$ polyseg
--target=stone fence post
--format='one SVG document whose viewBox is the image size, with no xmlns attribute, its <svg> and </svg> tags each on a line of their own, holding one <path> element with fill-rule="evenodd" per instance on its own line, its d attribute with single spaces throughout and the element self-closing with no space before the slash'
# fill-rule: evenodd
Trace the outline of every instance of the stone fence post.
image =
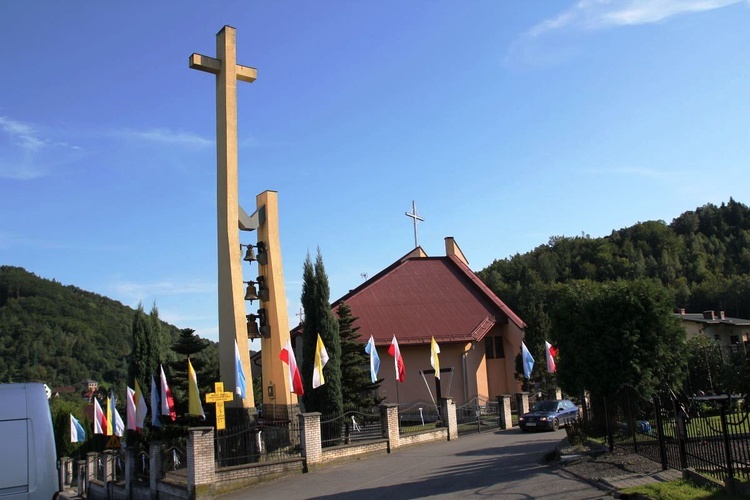
<svg viewBox="0 0 750 500">
<path fill-rule="evenodd" d="M 308 413 L 301 413 L 297 415 L 299 421 L 302 452 L 306 469 L 311 465 L 322 463 L 321 418 L 321 412 L 310 412 Z"/>
<path fill-rule="evenodd" d="M 456 406 L 452 398 L 441 398 L 441 412 L 444 417 L 443 424 L 448 430 L 448 441 L 454 440 L 458 439 L 458 430 Z"/>
<path fill-rule="evenodd" d="M 85 491 L 88 493 L 90 490 L 90 481 L 96 477 L 98 454 L 99 453 L 91 452 L 86 454 L 85 477 Z"/>
<path fill-rule="evenodd" d="M 383 427 L 383 434 L 388 440 L 388 451 L 400 447 L 400 435 L 398 409 L 398 404 L 391 403 L 380 404 L 381 416 L 381 424 Z"/>
<path fill-rule="evenodd" d="M 106 484 L 115 480 L 115 464 L 116 452 L 112 450 L 105 450 L 103 454 L 104 476 L 103 482 L 106 487 Z"/>
<path fill-rule="evenodd" d="M 188 490 L 188 494 L 189 498 L 194 498 L 202 496 L 200 490 L 209 488 L 216 478 L 215 463 L 214 432 L 214 427 L 194 427 L 189 429 L 189 433 L 187 446 Z"/>
<path fill-rule="evenodd" d="M 513 427 L 512 419 L 511 404 L 511 395 L 507 394 L 497 396 L 499 419 L 499 424 L 501 429 L 509 429 Z"/>
<path fill-rule="evenodd" d="M 161 478 L 162 459 L 161 448 L 161 441 L 153 441 L 149 443 L 149 470 L 150 490 L 151 498 L 158 498 L 158 482 Z"/>
<path fill-rule="evenodd" d="M 83 498 L 85 497 L 87 492 L 86 487 L 86 460 L 77 460 L 77 493 L 78 497 Z"/>
<path fill-rule="evenodd" d="M 515 393 L 516 402 L 517 410 L 519 416 L 529 411 L 529 397 L 528 393 Z"/>
<path fill-rule="evenodd" d="M 60 466 L 59 471 L 59 483 L 62 491 L 67 486 L 72 485 L 72 472 L 73 460 L 69 457 L 61 457 L 59 461 Z"/>
</svg>

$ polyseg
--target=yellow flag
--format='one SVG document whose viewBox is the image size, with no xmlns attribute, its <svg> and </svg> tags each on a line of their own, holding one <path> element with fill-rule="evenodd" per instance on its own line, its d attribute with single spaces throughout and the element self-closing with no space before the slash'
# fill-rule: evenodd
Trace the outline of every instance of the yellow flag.
<svg viewBox="0 0 750 500">
<path fill-rule="evenodd" d="M 205 418 L 205 414 L 203 410 L 198 388 L 197 377 L 189 358 L 188 357 L 189 397 L 189 403 L 188 414 L 199 416 Z"/>
<path fill-rule="evenodd" d="M 108 396 L 106 402 L 107 409 L 106 414 L 106 435 L 113 435 L 113 428 L 112 421 L 113 423 L 112 414 L 112 407 L 111 400 Z"/>
<path fill-rule="evenodd" d="M 318 334 L 316 346 L 312 387 L 317 388 L 326 383 L 323 372 L 323 368 L 327 363 L 329 359 L 327 351 L 319 334 Z"/>
<path fill-rule="evenodd" d="M 440 379 L 440 370 L 439 359 L 438 355 L 440 352 L 439 346 L 433 336 L 431 339 L 431 350 L 430 361 L 431 365 L 435 371 L 435 377 Z"/>
</svg>

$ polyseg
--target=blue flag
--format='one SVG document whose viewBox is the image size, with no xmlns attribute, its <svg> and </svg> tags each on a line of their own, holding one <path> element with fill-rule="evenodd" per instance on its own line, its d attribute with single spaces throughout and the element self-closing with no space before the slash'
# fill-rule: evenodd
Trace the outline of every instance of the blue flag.
<svg viewBox="0 0 750 500">
<path fill-rule="evenodd" d="M 533 358 L 524 343 L 522 341 L 522 361 L 524 372 L 525 378 L 529 379 L 535 362 Z"/>
<path fill-rule="evenodd" d="M 70 413 L 70 422 L 71 442 L 84 442 L 86 433 L 78 420 Z"/>
<path fill-rule="evenodd" d="M 242 397 L 240 398 L 246 399 L 246 379 L 241 362 L 239 348 L 237 342 L 235 338 L 235 367 L 236 371 L 235 380 L 236 387 L 235 388 L 235 393 Z"/>
<path fill-rule="evenodd" d="M 152 374 L 151 383 L 151 423 L 153 427 L 161 427 L 160 418 L 159 420 L 160 412 L 160 395 L 159 390 L 156 385 L 154 378 Z"/>
<path fill-rule="evenodd" d="M 372 383 L 377 383 L 377 375 L 379 370 L 380 362 L 379 358 L 374 342 L 374 338 L 371 336 L 368 342 L 365 347 L 365 352 L 370 355 L 370 365 L 371 379 Z"/>
</svg>

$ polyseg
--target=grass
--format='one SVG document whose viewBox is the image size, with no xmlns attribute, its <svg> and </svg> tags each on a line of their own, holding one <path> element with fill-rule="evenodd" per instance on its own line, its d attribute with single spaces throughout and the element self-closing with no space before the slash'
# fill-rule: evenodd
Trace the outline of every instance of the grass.
<svg viewBox="0 0 750 500">
<path fill-rule="evenodd" d="M 748 498 L 734 495 L 726 495 L 722 489 L 705 486 L 701 486 L 689 480 L 682 479 L 677 481 L 672 482 L 658 483 L 623 489 L 621 493 L 630 494 L 639 494 L 653 500 L 681 500 L 704 499 L 735 499 Z"/>
</svg>

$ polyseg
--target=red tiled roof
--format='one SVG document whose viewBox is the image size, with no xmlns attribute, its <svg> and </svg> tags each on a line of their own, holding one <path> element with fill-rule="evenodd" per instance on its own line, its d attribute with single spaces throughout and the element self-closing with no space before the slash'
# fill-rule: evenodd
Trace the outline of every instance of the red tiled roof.
<svg viewBox="0 0 750 500">
<path fill-rule="evenodd" d="M 333 309 L 343 302 L 348 304 L 357 320 L 355 325 L 360 327 L 359 331 L 365 341 L 371 334 L 379 346 L 389 344 L 395 334 L 400 345 L 428 343 L 433 335 L 438 342 L 456 342 L 479 341 L 497 323 L 512 322 L 520 328 L 525 328 L 523 321 L 512 311 L 459 259 L 453 256 L 445 257 L 410 257 L 410 253 L 332 304 Z"/>
</svg>

